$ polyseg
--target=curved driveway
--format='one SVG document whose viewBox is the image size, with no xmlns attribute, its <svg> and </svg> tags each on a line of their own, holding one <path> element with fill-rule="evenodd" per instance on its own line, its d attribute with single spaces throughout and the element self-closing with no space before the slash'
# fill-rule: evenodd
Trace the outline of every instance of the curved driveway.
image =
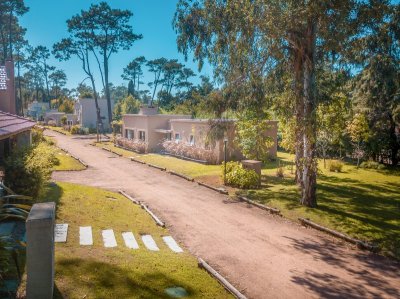
<svg viewBox="0 0 400 299">
<path fill-rule="evenodd" d="M 47 134 L 56 137 L 59 146 L 66 149 L 86 162 L 89 166 L 88 170 L 77 172 L 56 172 L 52 175 L 55 180 L 66 181 L 114 190 L 121 189 L 147 203 L 166 224 L 176 239 L 193 254 L 207 261 L 249 298 L 400 298 L 400 266 L 391 260 L 355 249 L 348 245 L 314 230 L 305 228 L 279 217 L 270 215 L 266 212 L 243 203 L 235 202 L 222 195 L 195 184 L 144 165 L 138 164 L 91 146 L 87 140 L 82 140 L 47 131 Z"/>
</svg>

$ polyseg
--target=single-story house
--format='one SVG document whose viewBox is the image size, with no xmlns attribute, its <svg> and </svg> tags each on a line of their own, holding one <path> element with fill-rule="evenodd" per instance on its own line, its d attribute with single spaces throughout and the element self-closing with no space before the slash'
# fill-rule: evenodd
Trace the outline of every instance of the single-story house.
<svg viewBox="0 0 400 299">
<path fill-rule="evenodd" d="M 64 116 L 68 118 L 67 119 L 66 125 L 72 126 L 78 123 L 78 119 L 76 114 L 68 114 L 63 112 L 59 112 L 55 110 L 51 110 L 53 111 L 46 112 L 44 119 L 45 123 L 48 124 L 49 124 L 50 121 L 54 121 L 57 127 L 58 126 L 62 126 L 61 120 Z"/>
<path fill-rule="evenodd" d="M 44 120 L 46 114 L 49 110 L 49 105 L 50 104 L 41 102 L 35 101 L 33 102 L 28 104 L 28 107 L 26 113 L 27 116 L 30 117 L 35 120 L 38 121 Z"/>
<path fill-rule="evenodd" d="M 245 158 L 235 143 L 235 119 L 229 119 L 212 120 L 204 119 L 192 119 L 190 115 L 178 115 L 158 114 L 158 108 L 141 108 L 138 114 L 129 114 L 123 115 L 122 138 L 134 142 L 141 142 L 146 144 L 146 152 L 158 152 L 164 149 L 163 144 L 166 140 L 173 147 L 173 143 L 182 145 L 176 151 L 181 151 L 181 155 L 185 156 L 185 152 L 191 151 L 189 147 L 184 150 L 183 146 L 189 146 L 194 149 L 203 150 L 209 153 L 204 159 L 209 160 L 211 156 L 213 160 L 207 162 L 221 163 L 224 158 L 224 137 L 218 137 L 218 134 L 210 134 L 216 123 L 224 127 L 224 134 L 227 141 L 227 158 L 230 160 L 239 160 Z M 269 151 L 269 155 L 274 159 L 277 155 L 277 121 L 269 121 L 270 128 L 265 134 L 273 138 L 273 145 Z"/>
<path fill-rule="evenodd" d="M 91 98 L 85 98 L 83 99 L 79 99 L 75 104 L 75 109 L 74 113 L 77 117 L 77 121 L 82 127 L 91 128 L 97 128 L 97 116 L 96 109 L 95 100 Z M 108 118 L 108 114 L 107 99 L 98 99 L 99 109 L 100 107 L 100 112 L 103 124 L 105 130 L 111 130 Z M 114 102 L 112 99 L 111 104 L 111 109 L 113 112 L 114 106 Z"/>
<path fill-rule="evenodd" d="M 12 114 L 0 111 L 0 162 L 9 155 L 13 149 L 26 147 L 31 145 L 32 140 L 31 133 L 31 129 L 35 126 L 35 122 L 25 118 Z"/>
</svg>

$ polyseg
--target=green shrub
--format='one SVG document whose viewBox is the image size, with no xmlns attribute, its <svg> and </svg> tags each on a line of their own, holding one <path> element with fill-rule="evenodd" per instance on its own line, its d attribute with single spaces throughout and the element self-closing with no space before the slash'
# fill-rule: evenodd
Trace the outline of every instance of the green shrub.
<svg viewBox="0 0 400 299">
<path fill-rule="evenodd" d="M 226 184 L 243 189 L 256 188 L 259 184 L 259 176 L 254 170 L 250 170 L 244 169 L 242 165 L 238 162 L 228 162 L 227 165 L 226 180 Z M 222 164 L 222 177 L 224 173 L 224 164 Z"/>
<path fill-rule="evenodd" d="M 329 160 L 328 163 L 328 168 L 330 172 L 341 172 L 344 164 L 343 163 L 342 161 L 338 160 Z"/>
<path fill-rule="evenodd" d="M 386 166 L 383 164 L 373 161 L 364 161 L 366 162 L 362 162 L 360 165 L 361 168 L 370 169 L 375 169 L 382 170 L 386 169 Z"/>
<path fill-rule="evenodd" d="M 65 126 L 67 123 L 67 116 L 65 115 L 61 117 L 60 121 L 61 125 Z"/>
<path fill-rule="evenodd" d="M 36 197 L 41 193 L 46 182 L 50 179 L 53 166 L 59 163 L 56 154 L 56 150 L 51 146 L 44 142 L 40 142 L 37 146 L 15 152 L 5 160 L 5 184 L 8 186 L 18 194 L 26 195 Z"/>
<path fill-rule="evenodd" d="M 36 145 L 45 140 L 43 133 L 43 130 L 36 127 L 35 127 L 31 129 L 32 137 L 32 144 Z"/>
<path fill-rule="evenodd" d="M 72 134 L 81 134 L 82 130 L 82 129 L 79 125 L 75 125 L 71 127 L 70 132 Z"/>
</svg>

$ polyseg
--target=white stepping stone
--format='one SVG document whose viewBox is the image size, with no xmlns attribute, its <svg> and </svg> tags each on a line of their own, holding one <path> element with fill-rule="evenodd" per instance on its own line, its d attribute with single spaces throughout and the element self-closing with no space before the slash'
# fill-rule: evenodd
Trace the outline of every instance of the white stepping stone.
<svg viewBox="0 0 400 299">
<path fill-rule="evenodd" d="M 115 247 L 117 247 L 117 244 L 114 233 L 112 229 L 107 229 L 109 230 L 102 230 L 102 235 L 103 239 L 104 247 L 110 248 Z"/>
<path fill-rule="evenodd" d="M 157 245 L 151 235 L 142 235 L 142 240 L 144 244 L 147 248 L 148 249 L 152 251 L 159 251 L 159 249 Z"/>
<path fill-rule="evenodd" d="M 68 225 L 69 224 L 56 224 L 55 227 L 55 234 L 54 238 L 55 242 L 59 243 L 63 243 L 67 241 Z"/>
<path fill-rule="evenodd" d="M 183 251 L 182 249 L 177 243 L 171 236 L 166 236 L 162 237 L 163 240 L 171 250 L 177 253 L 182 253 Z"/>
<path fill-rule="evenodd" d="M 132 232 L 123 232 L 122 235 L 123 238 L 126 246 L 127 247 L 131 249 L 139 249 L 139 246 Z"/>
<path fill-rule="evenodd" d="M 79 233 L 80 235 L 80 245 L 86 246 L 91 245 L 93 245 L 92 230 L 91 226 L 88 226 L 84 227 L 80 227 Z"/>
</svg>

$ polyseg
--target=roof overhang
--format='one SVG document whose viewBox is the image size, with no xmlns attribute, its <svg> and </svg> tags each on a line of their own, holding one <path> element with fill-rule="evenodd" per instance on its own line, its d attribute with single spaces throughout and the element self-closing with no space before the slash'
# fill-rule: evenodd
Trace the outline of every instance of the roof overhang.
<svg viewBox="0 0 400 299">
<path fill-rule="evenodd" d="M 168 133 L 172 133 L 172 130 L 166 129 L 155 129 L 154 132 L 159 133 L 167 134 Z"/>
</svg>

